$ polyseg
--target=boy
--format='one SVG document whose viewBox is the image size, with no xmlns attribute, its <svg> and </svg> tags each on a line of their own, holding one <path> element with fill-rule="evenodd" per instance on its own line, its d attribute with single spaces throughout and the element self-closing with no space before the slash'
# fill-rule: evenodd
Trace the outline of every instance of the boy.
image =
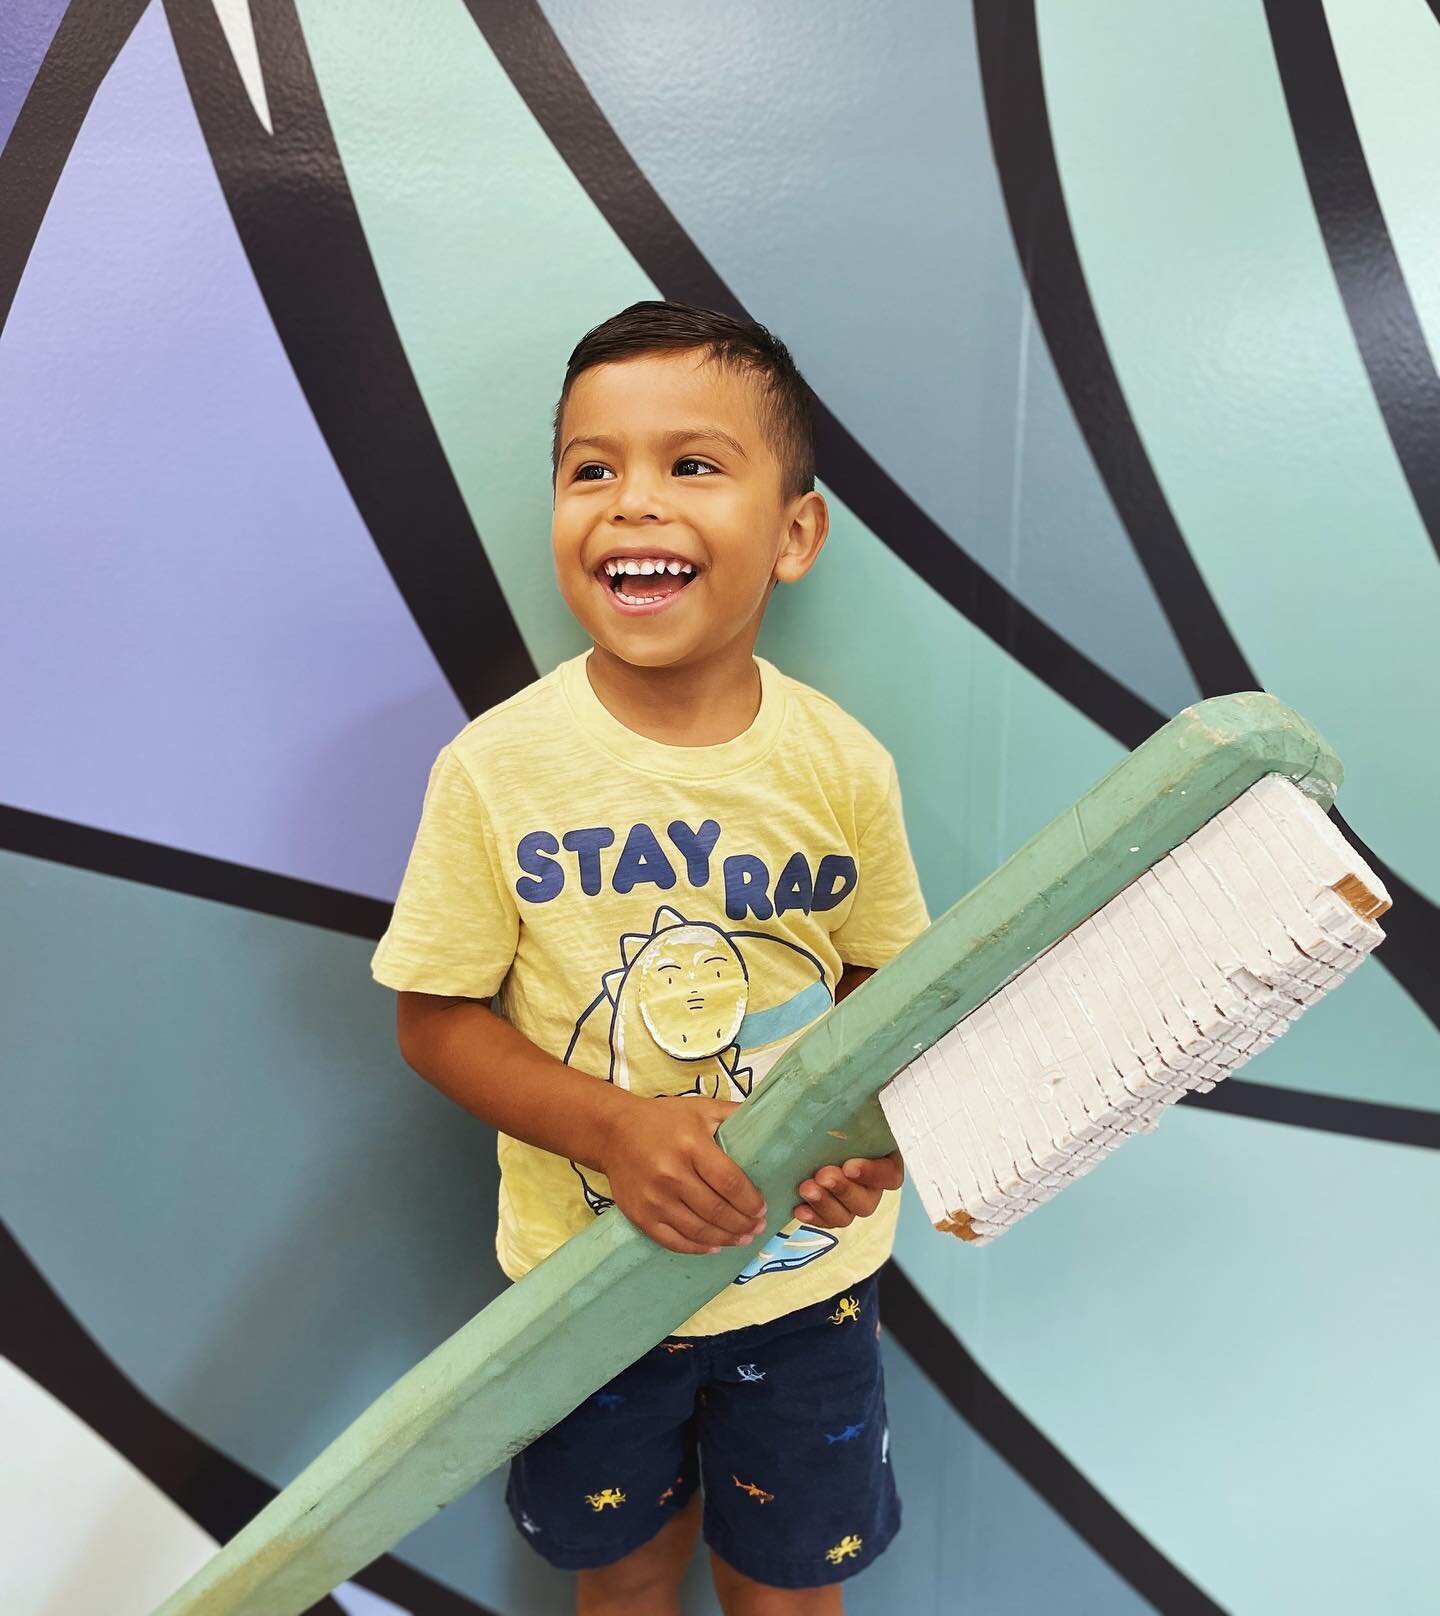
<svg viewBox="0 0 1440 1616">
<path fill-rule="evenodd" d="M 397 990 L 399 1048 L 419 1075 L 500 1130 L 499 1265 L 517 1279 L 612 1203 L 659 1245 L 684 1254 L 751 1246 L 753 1260 L 727 1290 L 511 1462 L 507 1501 L 518 1529 L 552 1564 L 577 1571 L 579 1613 L 669 1614 L 703 1517 L 715 1585 L 726 1616 L 841 1612 L 840 1582 L 871 1562 L 899 1529 L 879 1357 L 875 1273 L 891 1250 L 903 1168 L 898 1155 L 824 1168 L 799 1185 L 794 1209 L 770 1209 L 713 1135 L 802 1030 L 928 926 L 889 752 L 836 704 L 752 652 L 774 586 L 799 582 L 815 561 L 829 528 L 824 497 L 814 490 L 810 395 L 785 346 L 762 327 L 678 303 L 639 302 L 587 333 L 571 355 L 554 423 L 552 551 L 558 587 L 594 646 L 478 717 L 440 751 L 391 923 L 371 962 L 375 979 Z"/>
</svg>

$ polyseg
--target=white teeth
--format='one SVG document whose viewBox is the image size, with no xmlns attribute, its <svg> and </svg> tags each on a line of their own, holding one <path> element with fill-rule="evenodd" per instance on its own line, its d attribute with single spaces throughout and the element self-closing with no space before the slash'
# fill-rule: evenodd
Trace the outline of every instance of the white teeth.
<svg viewBox="0 0 1440 1616">
<path fill-rule="evenodd" d="M 618 574 L 635 575 L 646 575 L 663 573 L 693 575 L 697 569 L 690 563 L 659 558 L 631 559 L 612 558 L 603 562 L 603 569 L 606 576 L 612 577 Z"/>
</svg>

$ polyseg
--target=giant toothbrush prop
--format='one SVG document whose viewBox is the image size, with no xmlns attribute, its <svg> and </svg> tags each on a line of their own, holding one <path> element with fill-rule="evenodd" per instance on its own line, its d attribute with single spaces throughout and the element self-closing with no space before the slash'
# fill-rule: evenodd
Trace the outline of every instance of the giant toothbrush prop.
<svg viewBox="0 0 1440 1616">
<path fill-rule="evenodd" d="M 934 1224 L 973 1244 L 992 1241 L 1192 1090 L 1206 1090 L 1264 1047 L 1384 940 L 1375 919 L 1390 903 L 1381 883 L 1325 816 L 1343 777 L 1339 759 L 1307 721 L 1266 693 L 1246 693 L 1203 700 L 1173 718 L 793 1043 L 716 1136 L 772 1207 L 787 1211 L 754 1245 L 696 1257 L 664 1251 L 611 1207 L 390 1386 L 153 1616 L 297 1616 L 544 1432 L 729 1285 L 785 1220 L 798 1183 L 822 1165 L 902 1149 L 908 1173 Z"/>
</svg>

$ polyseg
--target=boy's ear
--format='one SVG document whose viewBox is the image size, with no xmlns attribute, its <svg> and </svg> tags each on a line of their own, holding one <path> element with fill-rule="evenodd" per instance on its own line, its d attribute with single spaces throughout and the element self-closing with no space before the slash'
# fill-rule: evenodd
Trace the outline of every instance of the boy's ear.
<svg viewBox="0 0 1440 1616">
<path fill-rule="evenodd" d="M 803 495 L 791 515 L 785 539 L 775 565 L 774 581 L 795 582 L 804 576 L 817 558 L 828 534 L 828 509 L 824 496 L 813 490 Z"/>
</svg>

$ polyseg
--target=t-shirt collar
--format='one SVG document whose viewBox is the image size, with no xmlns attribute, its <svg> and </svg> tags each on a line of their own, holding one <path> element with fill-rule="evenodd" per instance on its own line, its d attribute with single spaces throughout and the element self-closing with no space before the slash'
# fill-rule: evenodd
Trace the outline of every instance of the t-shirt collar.
<svg viewBox="0 0 1440 1616">
<path fill-rule="evenodd" d="M 787 695 L 778 668 L 764 657 L 754 656 L 761 680 L 760 708 L 748 728 L 729 740 L 708 745 L 682 746 L 658 741 L 628 728 L 603 705 L 590 683 L 586 664 L 592 652 L 587 650 L 557 666 L 560 688 L 574 721 L 585 735 L 618 761 L 648 772 L 682 778 L 715 778 L 749 766 L 764 756 L 776 741 L 783 719 Z"/>
</svg>

